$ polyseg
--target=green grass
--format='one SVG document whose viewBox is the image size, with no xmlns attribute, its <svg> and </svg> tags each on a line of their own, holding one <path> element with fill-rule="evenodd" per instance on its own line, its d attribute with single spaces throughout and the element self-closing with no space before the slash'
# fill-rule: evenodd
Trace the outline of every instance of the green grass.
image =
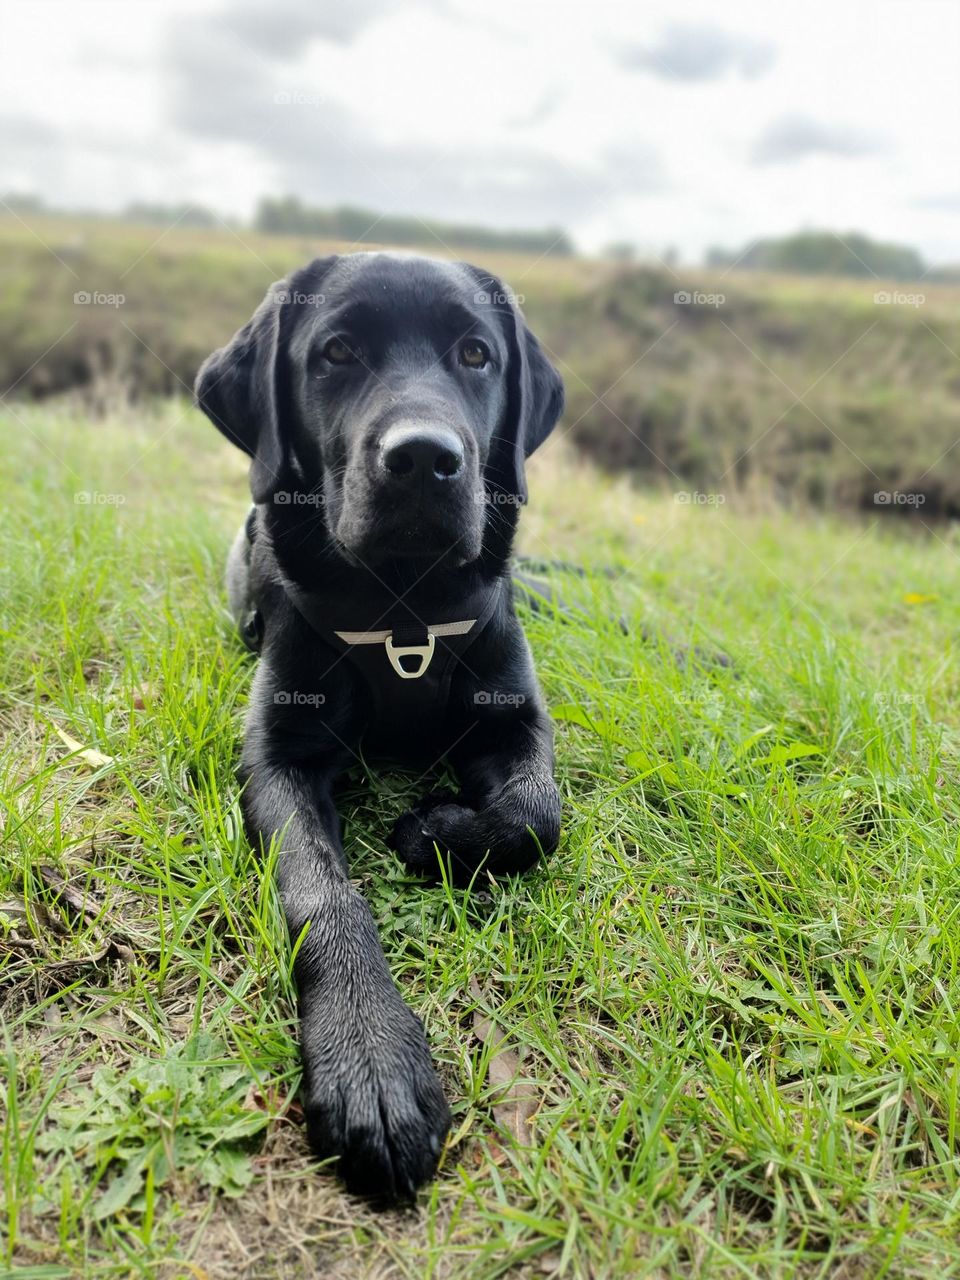
<svg viewBox="0 0 960 1280">
<path fill-rule="evenodd" d="M 25 1277 L 528 1276 L 947 1276 L 960 1274 L 958 818 L 957 534 L 939 526 L 921 538 L 866 525 L 678 503 L 588 474 L 559 451 L 534 462 L 524 549 L 618 570 L 568 585 L 586 607 L 582 624 L 532 617 L 527 627 L 556 724 L 566 827 L 559 851 L 537 873 L 467 894 L 413 882 L 383 843 L 392 818 L 424 784 L 402 776 L 351 777 L 342 804 L 354 875 L 372 905 L 395 977 L 424 1021 L 455 1115 L 440 1175 L 411 1212 L 374 1214 L 308 1158 L 295 1097 L 298 1076 L 289 953 L 271 877 L 242 837 L 234 775 L 252 666 L 232 635 L 221 595 L 221 560 L 246 503 L 242 461 L 193 412 L 170 406 L 95 425 L 54 407 L 0 420 L 0 465 L 8 479 L 0 538 L 0 994 L 3 1113 L 0 1269 Z M 537 1104 L 526 1147 L 504 1127 L 494 1082 L 515 1061 Z M 676 643 L 729 653 L 732 669 L 673 658 Z M 628 637 L 606 615 L 630 617 Z"/>
</svg>

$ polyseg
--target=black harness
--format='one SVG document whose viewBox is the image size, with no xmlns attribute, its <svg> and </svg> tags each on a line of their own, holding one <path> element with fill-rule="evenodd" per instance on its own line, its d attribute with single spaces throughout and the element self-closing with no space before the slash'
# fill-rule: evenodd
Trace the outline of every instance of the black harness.
<svg viewBox="0 0 960 1280">
<path fill-rule="evenodd" d="M 284 578 L 283 589 L 301 616 L 320 637 L 345 657 L 364 682 L 371 699 L 371 722 L 378 732 L 392 737 L 398 732 L 428 740 L 442 729 L 448 708 L 449 690 L 454 671 L 491 620 L 507 584 L 498 577 L 457 601 L 455 617 L 440 617 L 431 611 L 425 620 L 401 599 L 380 610 L 375 604 L 367 607 L 367 617 L 350 619 L 355 626 L 359 622 L 362 629 L 352 630 L 336 628 L 332 619 L 343 610 L 341 605 L 319 593 L 309 592 Z"/>
</svg>

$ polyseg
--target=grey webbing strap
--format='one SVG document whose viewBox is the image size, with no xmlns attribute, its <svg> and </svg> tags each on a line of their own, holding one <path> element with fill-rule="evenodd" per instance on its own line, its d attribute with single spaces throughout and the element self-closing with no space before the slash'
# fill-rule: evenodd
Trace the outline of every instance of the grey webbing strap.
<svg viewBox="0 0 960 1280">
<path fill-rule="evenodd" d="M 418 679 L 426 673 L 434 656 L 436 638 L 465 635 L 473 628 L 477 620 L 473 619 L 460 622 L 432 624 L 424 627 L 406 628 L 396 627 L 392 629 L 366 632 L 354 632 L 334 631 L 335 635 L 348 645 L 384 644 L 387 657 L 394 671 L 403 679 Z M 419 659 L 417 665 L 409 669 L 403 665 L 403 659 Z"/>
<path fill-rule="evenodd" d="M 335 606 L 317 598 L 287 579 L 281 572 L 279 576 L 288 599 L 317 633 L 345 645 L 371 688 L 376 702 L 384 708 L 416 705 L 417 712 L 434 702 L 440 712 L 444 706 L 452 670 L 478 633 L 482 632 L 493 615 L 504 587 L 499 578 L 477 590 L 460 605 L 476 615 L 461 621 L 424 624 L 399 596 L 396 602 L 407 614 L 388 627 L 365 631 L 335 630 L 327 619 Z M 398 677 L 405 682 L 428 676 L 420 685 L 396 685 L 392 678 L 382 681 L 380 670 Z M 387 662 L 381 666 L 371 648 L 383 644 Z M 419 701 L 412 703 L 406 695 L 415 693 Z M 396 611 L 388 607 L 380 616 Z M 443 643 L 448 638 L 459 643 Z"/>
<path fill-rule="evenodd" d="M 351 645 L 364 644 L 381 644 L 394 635 L 396 628 L 387 628 L 374 631 L 335 631 L 334 634 L 344 642 Z M 433 624 L 427 624 L 424 628 L 428 634 L 438 637 L 454 636 L 467 634 L 476 623 L 476 619 L 457 622 Z"/>
</svg>

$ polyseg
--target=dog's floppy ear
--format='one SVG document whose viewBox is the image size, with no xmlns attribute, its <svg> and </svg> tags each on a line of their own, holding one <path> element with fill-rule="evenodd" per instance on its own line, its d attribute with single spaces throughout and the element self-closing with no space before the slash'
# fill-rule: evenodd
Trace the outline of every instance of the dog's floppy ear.
<svg viewBox="0 0 960 1280">
<path fill-rule="evenodd" d="M 562 415 L 564 407 L 564 386 L 560 375 L 545 355 L 539 342 L 527 325 L 518 307 L 514 304 L 513 311 L 516 343 L 520 353 L 519 386 L 519 406 L 517 440 L 523 458 L 529 457 L 543 442 L 553 430 Z"/>
<path fill-rule="evenodd" d="M 285 451 L 281 433 L 277 381 L 277 356 L 282 310 L 287 304 L 287 281 L 280 281 L 272 285 L 250 320 L 237 332 L 229 343 L 209 356 L 198 373 L 194 388 L 198 405 L 224 435 L 251 457 L 250 487 L 255 502 L 265 502 L 279 485 L 285 462 Z"/>
<path fill-rule="evenodd" d="M 316 261 L 290 278 L 273 283 L 252 317 L 226 346 L 212 353 L 199 369 L 194 388 L 198 405 L 226 437 L 251 457 L 250 486 L 255 503 L 267 502 L 281 485 L 282 476 L 288 465 L 289 435 L 285 419 L 289 411 L 283 367 L 284 344 L 297 308 L 295 291 L 307 277 L 309 285 L 316 285 L 335 260 L 336 255 Z"/>
<path fill-rule="evenodd" d="M 527 495 L 524 462 L 544 441 L 560 419 L 564 406 L 564 389 L 561 377 L 545 355 L 537 339 L 528 327 L 514 295 L 499 281 L 487 274 L 477 272 L 474 278 L 480 278 L 482 287 L 475 297 L 482 304 L 489 303 L 500 316 L 506 334 L 509 353 L 507 371 L 507 401 L 502 424 L 487 464 L 487 481 L 504 494 L 513 495 L 514 504 L 525 502 Z"/>
</svg>

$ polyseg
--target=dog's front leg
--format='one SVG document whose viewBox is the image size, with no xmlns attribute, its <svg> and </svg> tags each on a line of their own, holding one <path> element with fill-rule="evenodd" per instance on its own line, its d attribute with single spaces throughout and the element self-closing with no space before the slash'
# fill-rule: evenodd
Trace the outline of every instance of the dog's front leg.
<svg viewBox="0 0 960 1280">
<path fill-rule="evenodd" d="M 421 873 L 436 876 L 439 870 L 437 848 L 444 854 L 454 883 L 467 884 L 480 869 L 495 875 L 527 871 L 541 854 L 548 855 L 558 844 L 560 828 L 560 800 L 553 774 L 552 724 L 541 706 L 512 710 L 481 708 L 479 721 L 450 758 L 461 783 L 461 794 L 433 793 L 399 818 L 389 841 L 408 867 Z"/>
<path fill-rule="evenodd" d="M 244 808 L 250 830 L 267 842 L 276 834 L 281 843 L 278 865 L 279 890 L 293 943 L 308 926 L 294 961 L 300 1006 L 305 1108 L 310 1142 L 320 1156 L 339 1155 L 341 1171 L 351 1190 L 387 1198 L 409 1195 L 434 1172 L 449 1123 L 449 1110 L 431 1061 L 422 1025 L 401 999 L 389 972 L 370 909 L 351 884 L 339 836 L 339 823 L 331 795 L 332 773 L 305 766 L 262 759 L 252 766 L 247 754 Z"/>
</svg>

